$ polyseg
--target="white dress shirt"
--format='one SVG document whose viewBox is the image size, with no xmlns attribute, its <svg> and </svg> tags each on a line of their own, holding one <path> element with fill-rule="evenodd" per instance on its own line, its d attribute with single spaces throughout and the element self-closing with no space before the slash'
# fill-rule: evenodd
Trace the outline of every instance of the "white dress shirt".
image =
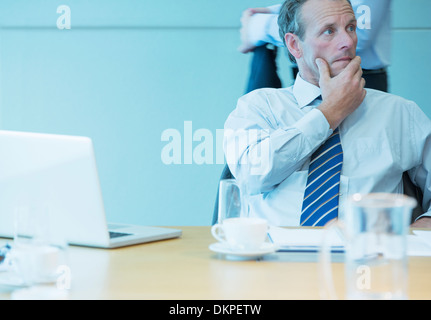
<svg viewBox="0 0 431 320">
<path fill-rule="evenodd" d="M 225 124 L 225 139 L 224 144 L 226 159 L 232 173 L 241 182 L 247 185 L 250 198 L 250 215 L 267 218 L 270 224 L 282 226 L 298 226 L 311 155 L 330 135 L 332 131 L 324 115 L 318 110 L 316 97 L 320 96 L 320 88 L 305 81 L 298 75 L 293 86 L 281 89 L 258 89 L 240 98 L 236 108 L 229 116 Z M 407 171 L 414 182 L 422 189 L 424 194 L 423 207 L 431 215 L 430 205 L 431 195 L 431 122 L 415 103 L 394 95 L 367 88 L 367 94 L 362 104 L 339 125 L 344 157 L 340 185 L 340 203 L 339 216 L 342 217 L 347 196 L 356 193 L 386 192 L 395 193 L 403 193 L 402 173 Z"/>
<path fill-rule="evenodd" d="M 357 55 L 361 56 L 363 69 L 376 69 L 385 68 L 390 65 L 391 29 L 391 0 L 351 0 L 352 6 L 358 20 L 357 37 L 358 35 Z M 250 20 L 248 29 L 249 39 L 256 47 L 266 43 L 270 43 L 280 47 L 284 46 L 283 42 L 279 35 L 279 29 L 277 21 L 281 5 L 270 6 L 271 14 L 254 14 Z M 368 8 L 360 7 L 367 6 Z"/>
</svg>

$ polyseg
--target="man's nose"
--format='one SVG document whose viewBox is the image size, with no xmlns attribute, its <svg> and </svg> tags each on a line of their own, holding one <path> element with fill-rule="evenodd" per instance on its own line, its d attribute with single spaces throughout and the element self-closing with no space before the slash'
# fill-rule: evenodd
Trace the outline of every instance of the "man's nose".
<svg viewBox="0 0 431 320">
<path fill-rule="evenodd" d="M 339 34 L 339 49 L 344 50 L 352 48 L 356 43 L 356 36 L 355 34 L 345 31 Z"/>
</svg>

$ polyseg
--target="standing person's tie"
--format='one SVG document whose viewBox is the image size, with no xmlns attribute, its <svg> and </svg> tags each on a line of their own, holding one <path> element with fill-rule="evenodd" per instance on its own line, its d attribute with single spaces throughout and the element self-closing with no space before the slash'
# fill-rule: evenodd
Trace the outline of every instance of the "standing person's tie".
<svg viewBox="0 0 431 320">
<path fill-rule="evenodd" d="M 304 195 L 304 199 L 300 221 L 301 226 L 323 226 L 329 221 L 338 217 L 339 191 L 340 177 L 343 158 L 343 154 L 338 127 L 324 144 L 313 154 L 311 158 L 307 183 Z"/>
</svg>

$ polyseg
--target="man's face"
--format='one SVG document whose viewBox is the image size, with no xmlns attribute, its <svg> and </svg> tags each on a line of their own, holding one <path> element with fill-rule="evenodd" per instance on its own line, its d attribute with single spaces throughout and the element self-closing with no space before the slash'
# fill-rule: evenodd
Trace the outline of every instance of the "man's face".
<svg viewBox="0 0 431 320">
<path fill-rule="evenodd" d="M 302 56 L 297 61 L 301 76 L 306 80 L 317 85 L 319 81 L 319 73 L 318 68 L 315 62 L 316 58 L 322 58 L 328 62 L 332 77 L 338 75 L 349 63 L 354 58 L 356 54 L 357 37 L 356 32 L 356 19 L 353 10 L 347 1 L 343 0 L 309 0 L 302 6 L 302 21 L 305 27 L 305 34 L 303 41 L 299 40 Z"/>
</svg>

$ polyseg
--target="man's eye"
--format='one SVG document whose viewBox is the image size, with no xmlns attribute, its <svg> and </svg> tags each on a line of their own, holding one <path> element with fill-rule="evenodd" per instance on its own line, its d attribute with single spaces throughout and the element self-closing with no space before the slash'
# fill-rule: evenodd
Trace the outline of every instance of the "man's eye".
<svg viewBox="0 0 431 320">
<path fill-rule="evenodd" d="M 348 30 L 351 31 L 355 31 L 356 29 L 357 28 L 353 25 L 352 25 L 348 27 Z"/>
<path fill-rule="evenodd" d="M 324 31 L 324 34 L 329 35 L 333 34 L 333 30 L 332 29 L 328 29 Z"/>
</svg>

